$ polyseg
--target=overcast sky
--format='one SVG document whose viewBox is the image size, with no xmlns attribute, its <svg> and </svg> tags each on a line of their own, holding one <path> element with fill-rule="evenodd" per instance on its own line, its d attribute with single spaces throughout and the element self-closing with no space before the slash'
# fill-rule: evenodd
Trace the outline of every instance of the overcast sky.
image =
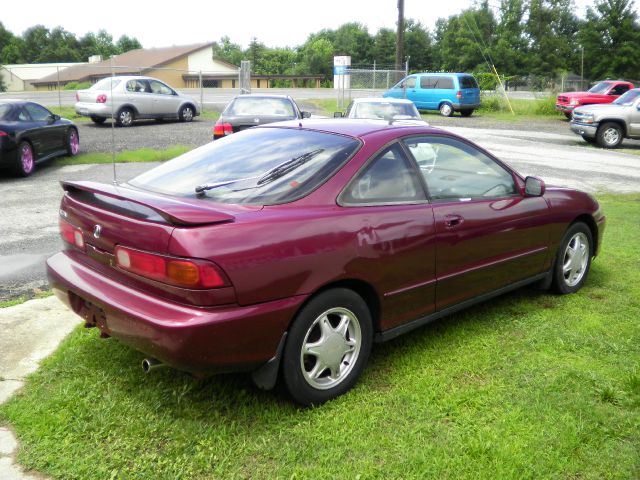
<svg viewBox="0 0 640 480">
<path fill-rule="evenodd" d="M 214 41 L 225 35 L 246 48 L 253 36 L 269 47 L 298 46 L 305 42 L 309 34 L 325 28 L 336 28 L 344 23 L 355 21 L 365 24 L 373 34 L 381 27 L 395 28 L 397 16 L 397 0 L 250 0 L 240 1 L 218 0 L 154 1 L 118 0 L 75 2 L 64 2 L 48 0 L 30 0 L 23 3 L 13 1 L 10 8 L 3 7 L 0 20 L 8 30 L 18 35 L 33 25 L 42 24 L 51 29 L 59 25 L 79 38 L 89 31 L 107 30 L 116 40 L 123 34 L 136 37 L 146 48 Z M 473 4 L 473 0 L 405 0 L 405 17 L 419 20 L 432 31 L 437 19 L 459 13 Z M 594 0 L 575 0 L 577 14 L 582 17 L 588 5 L 592 5 Z M 490 0 L 489 4 L 496 10 L 501 0 Z"/>
</svg>

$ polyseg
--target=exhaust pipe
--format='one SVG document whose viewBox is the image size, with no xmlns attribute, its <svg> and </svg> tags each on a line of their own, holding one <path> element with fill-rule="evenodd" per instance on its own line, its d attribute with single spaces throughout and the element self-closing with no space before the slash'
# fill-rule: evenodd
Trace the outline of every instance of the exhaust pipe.
<svg viewBox="0 0 640 480">
<path fill-rule="evenodd" d="M 164 367 L 166 367 L 166 365 L 159 360 L 154 358 L 145 358 L 142 362 L 142 368 L 145 373 L 150 373 L 151 371 L 152 370 Z"/>
</svg>

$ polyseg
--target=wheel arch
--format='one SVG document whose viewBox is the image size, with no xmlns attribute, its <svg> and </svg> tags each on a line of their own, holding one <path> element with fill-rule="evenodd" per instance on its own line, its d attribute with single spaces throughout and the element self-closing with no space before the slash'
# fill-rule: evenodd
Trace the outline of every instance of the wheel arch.
<svg viewBox="0 0 640 480">
<path fill-rule="evenodd" d="M 615 118 L 604 118 L 598 122 L 599 126 L 599 127 L 607 123 L 614 123 L 620 127 L 624 138 L 627 138 L 627 131 L 626 124 L 623 120 Z"/>
<path fill-rule="evenodd" d="M 115 112 L 116 117 L 123 109 L 129 109 L 133 111 L 134 115 L 134 116 L 138 116 L 139 112 L 135 105 L 128 103 L 124 103 L 126 104 L 121 105 Z"/>
<path fill-rule="evenodd" d="M 595 221 L 591 215 L 587 214 L 582 214 L 575 218 L 567 228 L 567 229 L 571 228 L 575 224 L 580 222 L 587 225 L 591 233 L 592 239 L 592 255 L 599 251 L 598 238 L 598 229 Z"/>
</svg>

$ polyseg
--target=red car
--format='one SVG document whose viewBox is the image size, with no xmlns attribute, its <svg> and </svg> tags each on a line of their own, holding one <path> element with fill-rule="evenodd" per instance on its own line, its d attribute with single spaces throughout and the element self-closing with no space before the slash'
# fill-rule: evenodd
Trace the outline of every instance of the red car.
<svg viewBox="0 0 640 480">
<path fill-rule="evenodd" d="M 602 240 L 605 218 L 593 196 L 572 189 L 546 187 L 541 179 L 522 176 L 478 146 L 454 134 L 425 126 L 400 126 L 384 122 L 341 119 L 285 122 L 249 129 L 204 146 L 142 174 L 126 184 L 115 185 L 86 182 L 65 182 L 59 222 L 66 249 L 47 260 L 48 276 L 55 293 L 88 323 L 151 357 L 143 362 L 147 369 L 160 362 L 191 373 L 250 371 L 257 386 L 269 389 L 280 380 L 297 403 L 317 405 L 349 390 L 361 374 L 374 342 L 388 340 L 458 310 L 535 282 L 561 293 L 575 293 L 583 284 Z"/>
<path fill-rule="evenodd" d="M 606 104 L 611 103 L 623 94 L 634 87 L 632 83 L 624 81 L 604 81 L 597 84 L 586 92 L 573 92 L 561 93 L 557 96 L 556 109 L 565 114 L 566 117 L 570 119 L 575 108 L 582 105 L 599 104 Z"/>
</svg>

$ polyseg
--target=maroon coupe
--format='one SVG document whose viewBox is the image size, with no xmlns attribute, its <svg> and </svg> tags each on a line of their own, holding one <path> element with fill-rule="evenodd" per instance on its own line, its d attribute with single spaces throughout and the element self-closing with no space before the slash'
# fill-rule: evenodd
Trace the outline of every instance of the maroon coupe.
<svg viewBox="0 0 640 480">
<path fill-rule="evenodd" d="M 575 292 L 583 285 L 601 242 L 605 219 L 594 197 L 568 188 L 549 188 L 537 177 L 524 178 L 477 145 L 450 133 L 429 127 L 369 121 L 313 120 L 279 123 L 247 130 L 196 149 L 120 185 L 65 181 L 59 223 L 66 249 L 47 260 L 49 278 L 55 293 L 90 325 L 148 355 L 143 364 L 146 370 L 161 362 L 192 373 L 250 371 L 257 386 L 268 389 L 281 380 L 293 399 L 304 405 L 319 404 L 348 391 L 356 382 L 367 362 L 373 342 L 388 340 L 462 308 L 534 282 L 563 294 Z"/>
</svg>

